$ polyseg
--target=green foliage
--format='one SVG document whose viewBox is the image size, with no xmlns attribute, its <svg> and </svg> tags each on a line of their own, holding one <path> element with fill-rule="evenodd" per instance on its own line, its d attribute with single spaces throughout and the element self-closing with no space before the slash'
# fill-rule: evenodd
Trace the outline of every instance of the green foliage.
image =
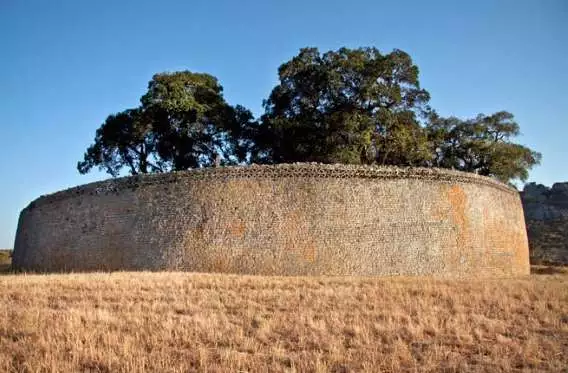
<svg viewBox="0 0 568 373">
<path fill-rule="evenodd" d="M 235 164 L 244 160 L 251 142 L 246 135 L 248 126 L 252 126 L 253 115 L 249 111 L 240 106 L 233 107 L 224 100 L 221 87 L 215 78 L 207 74 L 198 74 L 184 71 L 173 73 L 164 73 L 155 75 L 148 85 L 148 91 L 141 99 L 141 104 L 138 108 L 126 110 L 114 115 L 110 115 L 96 133 L 95 142 L 88 148 L 83 161 L 78 164 L 79 172 L 86 173 L 96 166 L 107 171 L 110 175 L 117 176 L 123 167 L 128 168 L 131 174 L 177 170 L 220 164 Z"/>
<path fill-rule="evenodd" d="M 436 167 L 450 168 L 496 178 L 506 183 L 516 179 L 524 181 L 528 178 L 528 171 L 535 165 L 539 164 L 541 158 L 540 154 L 524 146 L 512 142 L 511 138 L 519 135 L 519 127 L 511 113 L 502 111 L 488 116 L 481 114 L 475 118 L 467 120 L 462 120 L 454 117 L 442 118 L 433 114 L 426 128 L 434 156 L 432 165 Z"/>
<path fill-rule="evenodd" d="M 448 168 L 494 177 L 504 182 L 527 179 L 529 170 L 540 162 L 540 154 L 511 140 L 519 134 L 519 127 L 510 113 L 503 111 L 466 120 L 440 117 L 428 106 L 430 95 L 419 85 L 419 70 L 408 54 L 398 49 L 383 55 L 376 48 L 342 49 L 321 54 L 316 48 L 303 48 L 298 55 L 278 67 L 279 81 L 264 104 L 265 113 L 256 122 L 250 111 L 241 106 L 230 106 L 222 96 L 222 87 L 214 76 L 186 71 L 157 74 L 151 80 L 139 107 L 110 115 L 97 131 L 94 143 L 88 148 L 77 169 L 84 174 L 96 166 L 116 177 L 124 167 L 132 174 L 181 170 L 198 167 L 247 163 L 270 163 L 309 162 L 437 167 Z"/>
<path fill-rule="evenodd" d="M 419 86 L 417 66 L 413 64 L 410 56 L 398 49 L 383 56 L 376 48 L 342 49 L 321 54 L 316 48 L 305 48 L 295 57 L 279 67 L 279 82 L 263 105 L 266 111 L 262 118 L 262 129 L 255 140 L 258 156 L 255 161 L 270 163 L 309 161 L 332 163 L 421 165 L 428 157 L 426 139 L 417 118 L 426 111 L 429 94 Z"/>
<path fill-rule="evenodd" d="M 114 115 L 110 115 L 103 124 L 96 132 L 95 142 L 87 149 L 83 161 L 79 162 L 78 169 L 80 173 L 87 173 L 96 165 L 113 176 L 117 176 L 123 167 L 128 167 L 131 174 L 164 171 L 164 163 L 155 158 L 156 142 L 151 123 L 141 108 L 137 109 L 129 109 Z"/>
</svg>

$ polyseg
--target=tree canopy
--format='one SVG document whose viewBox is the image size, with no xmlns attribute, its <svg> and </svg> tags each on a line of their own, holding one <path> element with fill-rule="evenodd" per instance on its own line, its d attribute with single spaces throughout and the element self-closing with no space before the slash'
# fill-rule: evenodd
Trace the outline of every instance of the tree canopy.
<svg viewBox="0 0 568 373">
<path fill-rule="evenodd" d="M 224 100 L 222 87 L 216 78 L 207 74 L 186 71 L 156 74 L 149 83 L 147 92 L 141 97 L 140 106 L 109 116 L 96 132 L 95 140 L 78 164 L 79 173 L 87 173 L 95 166 L 116 177 L 124 168 L 132 174 L 188 169 L 207 166 L 252 163 L 312 162 L 437 167 L 448 168 L 490 176 L 505 182 L 517 179 L 526 181 L 530 169 L 540 162 L 540 154 L 513 141 L 521 132 L 511 113 L 503 111 L 470 119 L 440 117 L 429 105 L 430 94 L 419 84 L 419 70 L 407 53 L 397 49 L 383 55 L 377 48 L 342 49 L 321 53 L 315 48 L 305 48 L 278 68 L 279 81 L 263 104 L 264 112 L 257 121 L 249 110 L 239 105 L 233 106 Z"/>
<path fill-rule="evenodd" d="M 274 163 L 304 161 L 331 163 L 419 165 L 428 157 L 426 138 L 417 119 L 427 110 L 428 92 L 420 87 L 418 79 L 418 67 L 414 65 L 409 55 L 397 49 L 383 56 L 376 48 L 342 49 L 321 54 L 314 48 L 304 48 L 296 57 L 279 67 L 279 83 L 273 90 L 264 104 L 266 112 L 261 118 L 262 130 L 256 143 L 264 157 L 261 161 Z"/>
<path fill-rule="evenodd" d="M 109 116 L 96 133 L 95 142 L 87 150 L 82 161 L 78 165 L 79 172 L 86 173 L 96 166 L 114 176 L 118 175 L 123 168 L 127 168 L 131 174 L 177 170 L 220 164 L 234 164 L 244 161 L 250 145 L 250 139 L 244 135 L 253 120 L 252 113 L 241 106 L 231 106 L 224 99 L 222 93 L 223 88 L 213 76 L 183 71 L 181 72 L 156 74 L 149 83 L 147 93 L 142 96 L 140 106 Z"/>
<path fill-rule="evenodd" d="M 486 176 L 492 176 L 506 183 L 514 179 L 525 181 L 528 177 L 528 170 L 540 162 L 541 155 L 524 146 L 515 143 L 510 140 L 520 133 L 519 125 L 515 122 L 512 113 L 502 111 L 489 115 L 480 114 L 473 119 L 463 120 L 454 117 L 442 118 L 434 114 L 426 128 L 434 156 L 432 165 L 436 167 L 456 169 L 467 172 L 471 172 Z"/>
</svg>

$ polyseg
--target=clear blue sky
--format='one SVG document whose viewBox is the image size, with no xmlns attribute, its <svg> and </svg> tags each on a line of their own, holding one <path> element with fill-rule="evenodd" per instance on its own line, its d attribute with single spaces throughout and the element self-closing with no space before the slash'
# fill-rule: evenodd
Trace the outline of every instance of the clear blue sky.
<svg viewBox="0 0 568 373">
<path fill-rule="evenodd" d="M 93 139 L 95 131 L 108 114 L 136 106 L 151 76 L 158 72 L 186 69 L 213 74 L 219 78 L 229 102 L 243 104 L 259 115 L 262 101 L 276 82 L 277 67 L 305 46 L 315 46 L 324 51 L 341 47 L 375 46 L 384 51 L 399 48 L 409 53 L 421 69 L 421 85 L 432 93 L 431 105 L 443 115 L 471 116 L 505 109 L 515 114 L 523 133 L 520 142 L 543 153 L 543 163 L 531 173 L 530 180 L 546 184 L 568 180 L 568 0 L 402 1 L 352 0 L 222 1 L 82 1 L 0 0 L 0 247 L 12 247 L 19 211 L 36 197 L 75 185 L 105 178 L 105 174 L 78 175 L 76 163 Z"/>
</svg>

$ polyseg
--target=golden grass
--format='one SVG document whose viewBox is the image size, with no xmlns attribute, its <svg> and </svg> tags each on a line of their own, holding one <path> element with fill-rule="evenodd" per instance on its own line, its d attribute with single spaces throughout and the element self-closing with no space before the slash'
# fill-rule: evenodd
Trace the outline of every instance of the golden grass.
<svg viewBox="0 0 568 373">
<path fill-rule="evenodd" d="M 0 372 L 271 372 L 380 372 L 409 371 L 483 372 L 562 371 L 568 366 L 568 275 L 565 270 L 550 270 L 538 266 L 535 275 L 524 279 L 459 281 L 399 278 L 303 278 L 265 277 L 176 273 L 133 273 L 46 275 L 0 275 Z"/>
</svg>

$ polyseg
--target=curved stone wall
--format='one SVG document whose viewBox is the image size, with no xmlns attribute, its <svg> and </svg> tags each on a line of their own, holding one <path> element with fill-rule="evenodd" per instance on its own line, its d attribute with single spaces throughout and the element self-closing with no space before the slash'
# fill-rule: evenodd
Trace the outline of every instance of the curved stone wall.
<svg viewBox="0 0 568 373">
<path fill-rule="evenodd" d="M 448 170 L 302 164 L 216 168 L 174 173 L 129 177 L 88 184 L 39 198 L 23 210 L 20 217 L 13 260 L 16 268 L 41 271 L 127 270 L 178 270 L 278 275 L 378 275 L 513 276 L 529 274 L 528 246 L 522 207 L 518 192 L 488 178 Z"/>
</svg>

